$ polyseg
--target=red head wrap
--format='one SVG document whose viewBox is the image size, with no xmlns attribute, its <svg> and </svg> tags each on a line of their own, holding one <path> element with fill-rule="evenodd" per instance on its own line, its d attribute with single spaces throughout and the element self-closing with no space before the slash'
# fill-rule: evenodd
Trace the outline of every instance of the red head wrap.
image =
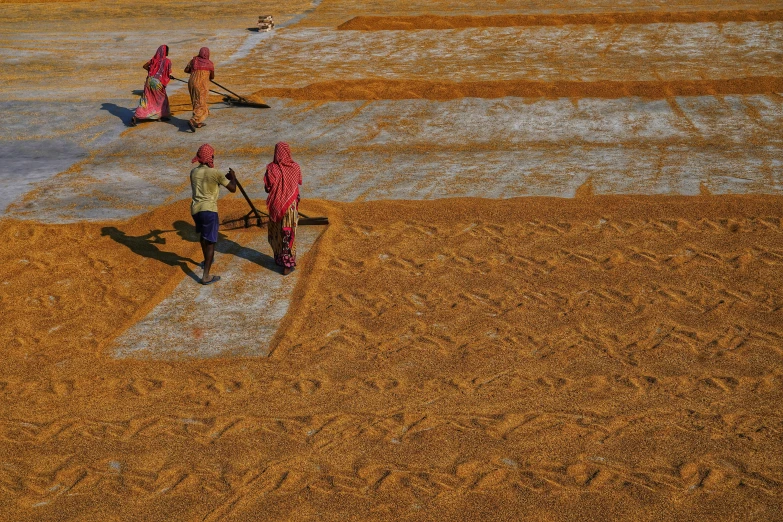
<svg viewBox="0 0 783 522">
<path fill-rule="evenodd" d="M 292 204 L 296 201 L 299 195 L 298 186 L 302 184 L 302 179 L 300 166 L 292 160 L 290 148 L 286 142 L 278 142 L 275 147 L 274 158 L 273 162 L 268 164 L 264 178 L 265 188 L 268 192 L 267 205 L 271 220 L 275 222 L 279 222 Z"/>
<path fill-rule="evenodd" d="M 168 85 L 171 63 L 166 55 L 168 50 L 168 45 L 161 45 L 157 50 L 155 54 L 149 63 L 149 76 L 156 77 L 154 76 L 159 76 L 164 85 Z"/>
<path fill-rule="evenodd" d="M 202 144 L 199 148 L 196 156 L 192 159 L 192 163 L 198 162 L 206 165 L 210 167 L 210 168 L 214 168 L 213 157 L 214 159 L 214 149 L 211 145 L 207 144 Z"/>
<path fill-rule="evenodd" d="M 198 56 L 194 57 L 191 62 L 192 70 L 203 70 L 214 71 L 214 64 L 209 60 L 210 52 L 207 47 L 202 47 L 199 52 Z"/>
</svg>

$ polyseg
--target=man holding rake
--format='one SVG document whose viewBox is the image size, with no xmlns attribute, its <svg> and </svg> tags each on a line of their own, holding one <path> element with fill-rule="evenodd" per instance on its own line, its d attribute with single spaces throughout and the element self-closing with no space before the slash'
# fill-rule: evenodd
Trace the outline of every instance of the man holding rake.
<svg viewBox="0 0 783 522">
<path fill-rule="evenodd" d="M 236 192 L 237 183 L 234 171 L 230 167 L 227 175 L 214 168 L 214 148 L 208 144 L 203 144 L 198 150 L 197 154 L 192 160 L 192 164 L 198 161 L 199 165 L 191 170 L 190 177 L 192 191 L 191 214 L 195 223 L 196 230 L 200 235 L 200 242 L 204 256 L 202 284 L 208 285 L 220 280 L 220 276 L 210 274 L 214 256 L 215 246 L 218 239 L 219 220 L 217 203 L 221 184 L 232 193 Z"/>
</svg>

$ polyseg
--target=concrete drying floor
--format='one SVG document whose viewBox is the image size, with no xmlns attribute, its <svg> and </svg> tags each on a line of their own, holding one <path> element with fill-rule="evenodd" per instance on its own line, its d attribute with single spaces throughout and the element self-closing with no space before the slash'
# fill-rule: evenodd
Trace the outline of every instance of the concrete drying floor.
<svg viewBox="0 0 783 522">
<path fill-rule="evenodd" d="M 0 88 L 3 123 L 0 127 L 0 179 L 5 185 L 0 204 L 6 217 L 52 222 L 123 220 L 190 195 L 186 177 L 198 145 L 207 141 L 217 148 L 218 167 L 234 167 L 254 199 L 264 198 L 260 178 L 277 141 L 288 141 L 304 173 L 303 197 L 335 200 L 426 199 L 460 196 L 503 198 L 531 195 L 571 197 L 587 183 L 596 194 L 782 193 L 783 189 L 783 96 L 774 92 L 646 98 L 492 98 L 364 100 L 266 98 L 272 109 L 231 108 L 217 102 L 205 128 L 194 135 L 187 131 L 187 102 L 185 86 L 173 81 L 168 89 L 177 116 L 168 123 L 147 123 L 131 129 L 126 126 L 145 78 L 140 66 L 162 42 L 171 45 L 175 76 L 202 44 L 211 48 L 219 82 L 245 95 L 267 88 L 299 88 L 318 82 L 356 80 L 434 80 L 454 82 L 503 80 L 570 81 L 658 81 L 781 76 L 783 60 L 783 21 L 760 22 L 580 25 L 401 31 L 343 31 L 336 26 L 359 14 L 477 14 L 606 12 L 606 4 L 576 1 L 567 5 L 464 4 L 455 12 L 447 3 L 424 5 L 389 2 L 377 6 L 321 1 L 293 4 L 282 14 L 275 4 L 233 4 L 229 11 L 218 1 L 196 7 L 192 21 L 174 14 L 186 4 L 171 4 L 165 18 L 135 24 L 132 10 L 123 4 L 53 4 L 48 17 L 28 4 L 3 5 L 7 21 L 0 24 Z M 130 334 L 153 338 L 155 329 L 165 330 L 167 304 L 162 303 L 149 319 L 128 333 L 113 352 L 125 356 L 149 345 L 126 341 Z M 702 5 L 636 1 L 610 7 L 626 11 L 736 8 L 730 1 Z M 261 11 L 275 13 L 279 25 L 271 34 L 248 31 Z M 280 287 L 277 274 L 262 270 L 253 285 L 270 288 Z M 198 291 L 187 278 L 171 298 L 175 303 Z M 287 310 L 286 293 L 272 291 L 273 309 Z M 180 352 L 191 347 L 163 335 L 169 345 L 160 352 Z M 781 2 L 758 2 L 745 8 L 780 8 Z M 210 347 L 202 355 L 218 353 Z"/>
<path fill-rule="evenodd" d="M 286 277 L 281 277 L 279 268 L 275 265 L 266 235 L 253 232 L 244 232 L 231 241 L 224 237 L 218 244 L 215 273 L 219 273 L 222 279 L 216 284 L 205 286 L 194 284 L 193 278 L 187 277 L 143 319 L 126 330 L 114 343 L 112 348 L 114 357 L 172 358 L 176 357 L 253 356 L 268 356 L 269 344 L 280 322 L 288 311 L 290 299 L 300 272 L 296 270 Z M 308 251 L 321 232 L 322 227 L 299 227 L 297 234 L 297 249 L 300 257 Z M 183 228 L 181 222 L 174 225 L 190 231 L 189 222 Z"/>
<path fill-rule="evenodd" d="M 587 81 L 713 79 L 780 75 L 783 61 L 783 23 L 771 22 L 495 28 L 403 31 L 347 31 L 304 25 L 320 14 L 310 6 L 271 33 L 252 33 L 241 27 L 215 29 L 199 40 L 184 30 L 63 34 L 55 38 L 60 45 L 79 48 L 79 76 L 89 75 L 91 62 L 108 75 L 99 85 L 66 76 L 54 81 L 30 71 L 24 85 L 11 79 L 5 88 L 4 124 L 0 132 L 0 155 L 9 175 L 26 172 L 0 200 L 8 215 L 55 221 L 126 218 L 188 194 L 185 178 L 194 149 L 207 140 L 218 148 L 221 164 L 235 168 L 255 196 L 261 196 L 258 180 L 277 140 L 287 140 L 305 170 L 305 196 L 337 200 L 434 198 L 456 196 L 510 197 L 526 195 L 570 196 L 590 177 L 595 193 L 697 194 L 701 187 L 713 193 L 778 193 L 781 189 L 781 125 L 783 98 L 775 93 L 674 97 L 663 99 L 622 98 L 500 99 L 329 101 L 268 99 L 272 110 L 227 108 L 216 103 L 208 127 L 194 135 L 187 132 L 184 86 L 173 81 L 169 90 L 181 112 L 171 123 L 146 124 L 130 131 L 124 127 L 136 102 L 131 92 L 143 85 L 144 72 L 138 67 L 159 42 L 170 42 L 177 75 L 191 48 L 209 45 L 218 66 L 218 80 L 247 95 L 262 87 L 302 87 L 317 80 L 388 79 Z M 52 55 L 50 34 L 19 32 L 5 36 L 3 59 L 13 72 Z M 26 56 L 10 51 L 24 46 Z"/>
<path fill-rule="evenodd" d="M 783 152 L 780 132 L 783 107 L 783 0 L 375 0 L 167 0 L 40 1 L 0 0 L 0 226 L 2 367 L 0 385 L 0 519 L 17 521 L 216 520 L 302 521 L 599 520 L 778 520 L 783 509 Z M 218 168 L 233 167 L 259 205 L 264 196 L 259 179 L 277 140 L 288 140 L 304 172 L 302 211 L 332 219 L 326 230 L 302 226 L 298 232 L 299 268 L 286 278 L 273 269 L 265 229 L 223 229 L 214 272 L 224 277 L 217 285 L 199 286 L 199 249 L 188 212 L 188 175 L 196 148 L 206 140 L 216 146 Z M 174 81 L 169 92 L 177 113 L 172 122 L 126 127 L 146 75 L 140 67 L 162 43 L 171 44 L 175 75 L 203 44 L 211 47 L 219 82 L 243 94 L 259 93 L 273 108 L 262 110 L 215 106 L 205 130 L 187 133 L 187 93 Z M 404 30 L 337 30 L 358 15 L 427 15 L 579 15 L 584 22 L 553 25 Z M 586 23 L 592 13 L 635 13 L 637 23 Z M 222 217 L 242 215 L 244 201 L 223 192 Z M 266 12 L 280 23 L 270 34 L 247 31 Z M 666 22 L 667 12 L 698 12 L 699 23 Z M 628 94 L 639 79 L 652 89 L 645 97 Z M 409 26 L 410 18 L 387 19 L 388 25 Z M 780 11 L 754 21 L 756 9 Z M 720 10 L 746 13 L 728 22 Z"/>
</svg>

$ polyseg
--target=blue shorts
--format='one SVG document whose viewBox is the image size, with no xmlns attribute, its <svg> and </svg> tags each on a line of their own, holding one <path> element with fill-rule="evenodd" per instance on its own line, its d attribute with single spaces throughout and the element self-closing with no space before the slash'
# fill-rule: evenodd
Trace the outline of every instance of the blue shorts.
<svg viewBox="0 0 783 522">
<path fill-rule="evenodd" d="M 208 242 L 212 243 L 216 243 L 218 239 L 218 235 L 219 221 L 217 212 L 205 211 L 201 211 L 192 216 L 195 223 L 196 232 L 200 233 L 202 238 Z"/>
</svg>

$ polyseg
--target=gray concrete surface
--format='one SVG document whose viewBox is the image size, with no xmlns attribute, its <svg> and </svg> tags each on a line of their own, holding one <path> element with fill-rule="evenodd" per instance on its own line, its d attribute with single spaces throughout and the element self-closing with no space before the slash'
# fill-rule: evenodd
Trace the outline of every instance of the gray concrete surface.
<svg viewBox="0 0 783 522">
<path fill-rule="evenodd" d="M 111 71 L 102 93 L 84 82 L 36 84 L 0 105 L 5 114 L 0 133 L 0 180 L 13 187 L 0 200 L 7 216 L 55 221 L 124 219 L 187 195 L 185 179 L 193 152 L 204 141 L 218 147 L 220 165 L 235 167 L 253 195 L 263 197 L 258 180 L 277 140 L 289 141 L 305 172 L 304 196 L 346 201 L 397 198 L 412 199 L 460 196 L 505 197 L 532 195 L 570 197 L 588 177 L 597 193 L 696 194 L 702 185 L 715 193 L 780 192 L 783 181 L 783 143 L 778 132 L 783 118 L 783 96 L 769 95 L 680 97 L 668 100 L 620 99 L 465 99 L 449 101 L 298 102 L 282 99 L 269 100 L 272 110 L 214 107 L 207 127 L 196 134 L 187 133 L 188 111 L 179 113 L 171 123 L 145 124 L 129 131 L 125 126 L 136 103 L 127 79 L 113 83 Z M 142 62 L 157 41 L 168 41 L 177 51 L 175 70 L 200 44 L 211 46 L 221 74 L 242 85 L 233 87 L 245 94 L 262 85 L 298 85 L 320 80 L 375 76 L 394 78 L 589 80 L 633 77 L 641 79 L 713 78 L 782 73 L 783 41 L 780 23 L 678 24 L 644 24 L 603 28 L 589 26 L 362 32 L 296 26 L 319 4 L 315 1 L 307 11 L 289 16 L 276 31 L 265 33 L 219 29 L 199 39 L 184 31 L 117 34 L 102 32 L 86 36 L 60 35 L 59 43 L 87 48 L 74 74 L 82 74 L 109 54 L 124 63 Z M 28 53 L 52 53 L 42 35 L 23 33 L 6 36 L 10 44 L 29 46 Z M 184 85 L 172 82 L 169 94 L 183 93 Z M 144 74 L 140 68 L 132 85 L 141 89 Z M 6 52 L 0 58 L 10 63 L 20 56 Z M 502 52 L 506 59 L 500 64 L 490 53 Z M 23 181 L 17 181 L 19 171 L 29 172 Z"/>
<path fill-rule="evenodd" d="M 362 78 L 468 80 L 515 79 L 553 81 L 712 79 L 783 74 L 783 27 L 782 23 L 662 24 L 469 29 L 438 31 L 335 31 L 340 14 L 332 25 L 307 24 L 320 0 L 297 12 L 286 13 L 273 33 L 249 32 L 243 18 L 204 28 L 200 37 L 184 24 L 136 29 L 124 21 L 116 31 L 64 24 L 0 32 L 0 111 L 0 180 L 6 187 L 0 198 L 0 216 L 51 222 L 123 220 L 190 195 L 187 177 L 195 151 L 204 141 L 216 146 L 219 168 L 234 167 L 253 198 L 263 200 L 261 177 L 277 140 L 289 142 L 304 174 L 303 197 L 337 200 L 426 199 L 460 196 L 499 198 L 532 195 L 570 197 L 590 178 L 595 193 L 696 194 L 704 188 L 714 193 L 783 193 L 783 97 L 779 94 L 680 97 L 667 99 L 499 99 L 339 101 L 266 100 L 273 108 L 264 110 L 213 105 L 207 127 L 194 134 L 187 132 L 188 111 L 178 113 L 171 122 L 126 127 L 146 75 L 140 67 L 161 43 L 171 44 L 175 75 L 202 45 L 209 46 L 218 68 L 218 81 L 245 95 L 261 87 L 299 87 L 318 81 Z M 265 355 L 280 319 L 285 315 L 297 273 L 284 279 L 271 269 L 264 232 L 255 235 L 239 234 L 219 256 L 217 268 L 225 280 L 205 288 L 188 277 L 144 319 L 124 333 L 109 352 L 118 357 Z M 300 256 L 316 241 L 317 229 L 300 228 Z M 169 96 L 184 92 L 184 85 L 171 82 Z M 340 7 L 323 4 L 320 16 Z"/>
<path fill-rule="evenodd" d="M 219 241 L 213 273 L 221 276 L 221 280 L 211 285 L 201 285 L 192 277 L 186 277 L 173 292 L 154 308 L 147 316 L 124 332 L 113 344 L 110 351 L 114 357 L 152 358 L 246 356 L 266 356 L 279 323 L 289 310 L 290 298 L 300 271 L 295 270 L 287 276 L 282 276 L 272 257 L 272 252 L 266 237 L 266 230 L 252 229 Z M 297 230 L 297 255 L 299 259 L 309 250 L 321 232 L 322 227 L 304 226 Z"/>
<path fill-rule="evenodd" d="M 397 31 L 338 31 L 333 28 L 297 28 L 279 33 L 249 53 L 243 67 L 231 68 L 248 73 L 242 78 L 250 86 L 272 86 L 301 87 L 317 81 L 375 78 L 400 79 L 434 79 L 454 81 L 511 80 L 518 79 L 548 81 L 560 80 L 583 81 L 614 80 L 662 80 L 780 75 L 783 62 L 783 23 L 776 22 L 740 23 L 597 25 L 566 25 L 559 27 L 468 28 L 462 29 Z M 280 67 L 249 69 L 260 63 L 284 64 Z"/>
<path fill-rule="evenodd" d="M 260 181 L 266 164 L 271 161 L 273 144 L 281 140 L 289 142 L 304 173 L 303 197 L 345 201 L 383 199 L 428 199 L 461 196 L 504 198 L 531 195 L 570 197 L 590 177 L 596 193 L 698 194 L 702 185 L 714 193 L 780 193 L 783 189 L 783 135 L 775 131 L 783 126 L 783 97 L 759 96 L 683 97 L 667 101 L 626 98 L 615 100 L 584 100 L 466 99 L 443 102 L 420 100 L 361 102 L 296 102 L 279 99 L 268 100 L 274 109 L 227 108 L 216 105 L 206 127 L 195 134 L 184 132 L 187 124 L 181 115 L 168 123 L 145 123 L 99 149 L 83 166 L 35 185 L 47 196 L 22 199 L 8 209 L 9 215 L 56 221 L 123 219 L 190 195 L 187 180 L 191 159 L 199 145 L 207 141 L 216 147 L 219 167 L 233 167 L 254 198 L 265 198 Z M 106 125 L 116 131 L 122 129 L 121 116 Z"/>
</svg>

